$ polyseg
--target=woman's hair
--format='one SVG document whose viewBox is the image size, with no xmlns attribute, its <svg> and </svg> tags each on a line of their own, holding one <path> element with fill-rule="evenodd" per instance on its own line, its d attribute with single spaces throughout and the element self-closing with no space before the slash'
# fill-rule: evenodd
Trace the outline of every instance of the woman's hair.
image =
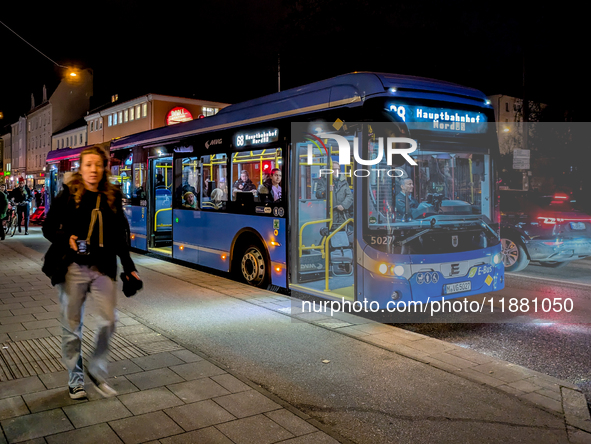
<svg viewBox="0 0 591 444">
<path fill-rule="evenodd" d="M 116 211 L 115 203 L 116 197 L 117 187 L 111 183 L 109 179 L 110 175 L 108 168 L 109 159 L 106 153 L 100 146 L 96 145 L 83 150 L 80 156 L 80 165 L 82 165 L 83 160 L 86 155 L 97 155 L 102 158 L 104 168 L 103 175 L 98 185 L 98 191 L 105 196 L 106 196 L 109 207 L 114 211 Z M 66 182 L 71 194 L 74 198 L 77 207 L 80 203 L 83 195 L 86 190 L 85 185 L 80 172 L 76 172 L 67 178 Z"/>
</svg>

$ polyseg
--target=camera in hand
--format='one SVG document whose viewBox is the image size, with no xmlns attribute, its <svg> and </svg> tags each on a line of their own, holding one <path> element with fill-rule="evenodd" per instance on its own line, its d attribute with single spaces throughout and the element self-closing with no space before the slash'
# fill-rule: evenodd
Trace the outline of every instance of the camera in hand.
<svg viewBox="0 0 591 444">
<path fill-rule="evenodd" d="M 77 254 L 82 255 L 87 255 L 89 254 L 88 247 L 86 240 L 76 240 L 77 248 L 78 248 L 77 253 Z"/>
</svg>

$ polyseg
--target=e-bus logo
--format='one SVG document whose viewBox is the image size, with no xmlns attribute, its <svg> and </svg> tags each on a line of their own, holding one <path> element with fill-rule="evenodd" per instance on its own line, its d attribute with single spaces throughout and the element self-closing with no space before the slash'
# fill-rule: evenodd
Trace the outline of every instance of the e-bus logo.
<svg viewBox="0 0 591 444">
<path fill-rule="evenodd" d="M 319 144 L 322 146 L 327 156 L 330 157 L 327 147 L 321 139 L 333 139 L 337 141 L 339 152 L 339 164 L 344 165 L 350 163 L 351 153 L 351 148 L 348 140 L 343 136 L 332 134 L 321 133 L 314 135 L 308 133 L 308 141 L 313 142 L 307 145 L 307 165 L 313 165 L 313 144 L 319 148 Z M 410 165 L 417 166 L 417 163 L 408 155 L 417 149 L 417 142 L 411 138 L 387 137 L 386 144 L 387 165 L 392 165 L 392 157 L 397 154 L 402 156 Z M 362 159 L 359 155 L 358 138 L 354 136 L 353 145 L 353 154 L 355 159 L 359 164 L 367 166 L 376 165 L 380 163 L 384 156 L 384 142 L 383 138 L 378 138 L 378 154 L 376 158 L 371 160 Z M 394 148 L 395 144 L 409 144 L 411 148 Z"/>
</svg>

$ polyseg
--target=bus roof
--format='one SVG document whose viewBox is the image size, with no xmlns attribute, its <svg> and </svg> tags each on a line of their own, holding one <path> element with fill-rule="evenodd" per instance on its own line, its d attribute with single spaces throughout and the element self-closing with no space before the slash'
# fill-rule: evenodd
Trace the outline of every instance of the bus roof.
<svg viewBox="0 0 591 444">
<path fill-rule="evenodd" d="M 122 149 L 144 144 L 166 142 L 192 135 L 254 123 L 306 114 L 329 108 L 361 106 L 367 98 L 380 95 L 389 96 L 393 94 L 400 98 L 436 99 L 471 105 L 485 106 L 486 96 L 478 90 L 443 81 L 419 77 L 381 73 L 357 72 L 335 77 L 229 106 L 219 111 L 216 115 L 183 123 L 155 129 L 117 139 L 112 142 L 111 149 Z M 391 92 L 391 88 L 396 88 L 396 93 Z"/>
</svg>

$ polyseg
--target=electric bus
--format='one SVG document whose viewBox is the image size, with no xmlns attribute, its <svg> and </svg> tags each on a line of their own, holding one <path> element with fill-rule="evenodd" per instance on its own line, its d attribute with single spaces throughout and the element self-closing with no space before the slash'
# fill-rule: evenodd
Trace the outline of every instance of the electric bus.
<svg viewBox="0 0 591 444">
<path fill-rule="evenodd" d="M 495 172 L 499 151 L 492 106 L 481 91 L 432 79 L 390 74 L 361 72 L 340 76 L 227 107 L 214 116 L 143 132 L 111 142 L 112 172 L 119 177 L 124 195 L 124 208 L 131 227 L 132 248 L 230 273 L 253 286 L 274 289 L 282 288 L 334 300 L 369 301 L 384 307 L 391 301 L 433 301 L 497 291 L 505 286 L 499 231 L 499 202 Z"/>
</svg>

